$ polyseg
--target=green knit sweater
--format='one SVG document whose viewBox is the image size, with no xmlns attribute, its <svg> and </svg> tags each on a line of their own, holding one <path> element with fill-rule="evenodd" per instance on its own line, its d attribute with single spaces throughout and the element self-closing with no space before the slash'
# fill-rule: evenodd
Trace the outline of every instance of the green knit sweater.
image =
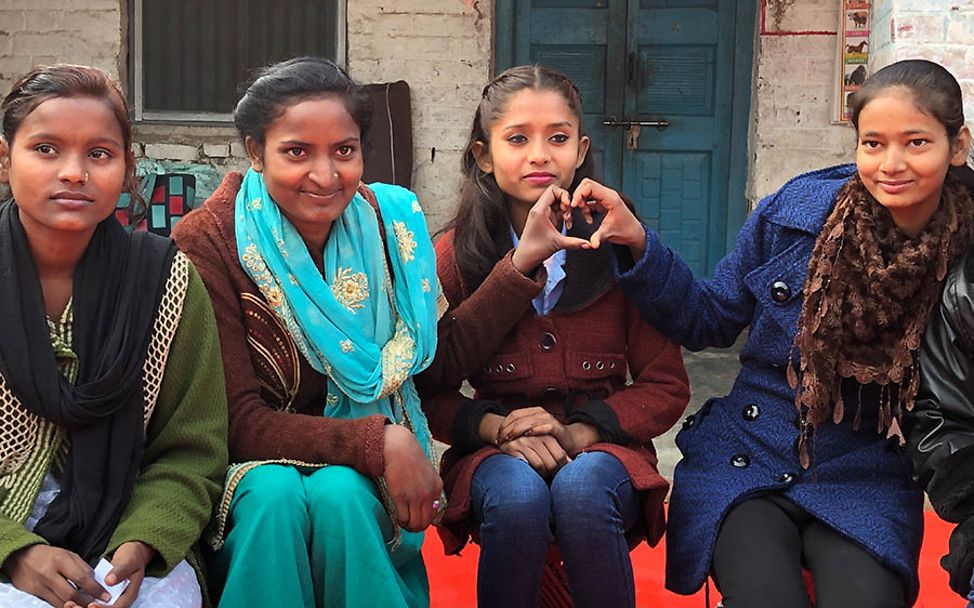
<svg viewBox="0 0 974 608">
<path fill-rule="evenodd" d="M 141 541 L 153 547 L 158 555 L 147 569 L 148 576 L 162 576 L 187 557 L 210 518 L 213 504 L 219 495 L 227 465 L 227 408 L 217 329 L 209 297 L 195 268 L 184 257 L 180 264 L 188 264 L 188 281 L 177 328 L 171 342 L 155 405 L 147 424 L 143 459 L 131 499 L 105 551 L 109 554 L 126 541 Z M 3 514 L 12 510 L 0 508 L 0 565 L 12 554 L 23 548 L 47 541 L 23 527 L 26 516 L 15 518 Z M 0 491 L 0 506 L 12 502 L 33 504 L 38 490 L 37 484 L 6 483 L 7 491 Z M 35 445 L 32 450 L 50 452 L 60 433 L 39 433 L 38 437 L 49 445 Z M 16 428 L 0 428 L 0 436 L 18 432 Z M 0 472 L 15 477 L 24 472 L 16 470 Z M 170 310 L 157 313 L 172 315 L 179 312 Z M 53 466 L 54 458 L 47 458 L 46 466 Z M 8 416 L 0 419 L 4 423 L 12 418 Z"/>
</svg>

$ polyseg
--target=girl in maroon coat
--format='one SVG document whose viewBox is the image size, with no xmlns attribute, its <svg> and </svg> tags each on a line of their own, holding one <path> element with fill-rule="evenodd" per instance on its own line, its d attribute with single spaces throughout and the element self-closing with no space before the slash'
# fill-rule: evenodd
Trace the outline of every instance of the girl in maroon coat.
<svg viewBox="0 0 974 608">
<path fill-rule="evenodd" d="M 463 159 L 463 182 L 458 213 L 437 245 L 438 274 L 451 308 L 439 323 L 439 344 L 433 365 L 418 381 L 433 434 L 452 445 L 441 465 L 450 499 L 440 530 L 448 553 L 457 553 L 472 534 L 482 546 L 477 580 L 479 606 L 539 606 L 544 562 L 551 543 L 558 543 L 575 606 L 635 606 L 635 595 L 629 549 L 644 538 L 655 545 L 663 531 L 662 502 L 669 484 L 658 474 L 652 439 L 671 427 L 683 411 L 690 394 L 679 348 L 642 320 L 615 284 L 611 252 L 589 249 L 588 238 L 599 225 L 579 221 L 567 232 L 556 209 L 589 174 L 589 139 L 582 133 L 579 91 L 564 75 L 540 66 L 522 66 L 505 71 L 485 87 Z M 466 398 L 457 391 L 465 378 L 475 388 L 475 399 Z"/>
</svg>

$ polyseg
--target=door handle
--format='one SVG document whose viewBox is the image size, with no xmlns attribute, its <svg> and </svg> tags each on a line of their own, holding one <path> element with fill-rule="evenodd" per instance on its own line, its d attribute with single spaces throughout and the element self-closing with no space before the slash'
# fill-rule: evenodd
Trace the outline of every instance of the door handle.
<svg viewBox="0 0 974 608">
<path fill-rule="evenodd" d="M 610 127 L 623 127 L 630 128 L 635 126 L 644 127 L 655 127 L 660 130 L 663 130 L 670 126 L 670 122 L 664 119 L 656 120 L 618 120 L 611 118 L 612 119 L 603 120 L 602 125 Z"/>
</svg>

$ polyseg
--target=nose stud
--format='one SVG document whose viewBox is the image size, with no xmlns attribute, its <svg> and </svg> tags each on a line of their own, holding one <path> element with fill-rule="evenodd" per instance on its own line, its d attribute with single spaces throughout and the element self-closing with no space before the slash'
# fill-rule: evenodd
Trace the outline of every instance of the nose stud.
<svg viewBox="0 0 974 608">
<path fill-rule="evenodd" d="M 87 184 L 87 183 L 89 180 L 89 173 L 87 172 L 85 172 L 83 177 L 82 184 L 83 185 Z"/>
</svg>

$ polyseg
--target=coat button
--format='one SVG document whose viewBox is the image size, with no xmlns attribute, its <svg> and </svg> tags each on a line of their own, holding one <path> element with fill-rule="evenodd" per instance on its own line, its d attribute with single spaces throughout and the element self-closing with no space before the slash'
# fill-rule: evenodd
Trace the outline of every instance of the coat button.
<svg viewBox="0 0 974 608">
<path fill-rule="evenodd" d="M 782 303 L 786 302 L 790 298 L 791 290 L 787 283 L 779 280 L 773 283 L 771 289 L 771 294 L 772 298 L 775 302 Z"/>
<path fill-rule="evenodd" d="M 695 415 L 688 415 L 684 420 L 682 424 L 682 429 L 685 430 L 691 428 L 695 423 Z"/>
<path fill-rule="evenodd" d="M 744 469 L 748 467 L 750 463 L 748 456 L 744 454 L 736 454 L 730 458 L 730 464 L 736 468 Z"/>
<path fill-rule="evenodd" d="M 557 341 L 555 337 L 552 333 L 548 332 L 543 332 L 539 338 L 538 345 L 540 350 L 544 352 L 550 351 L 556 346 Z"/>
<path fill-rule="evenodd" d="M 548 387 L 543 390 L 542 395 L 543 397 L 551 399 L 560 396 L 561 392 L 558 388 L 554 387 Z"/>
<path fill-rule="evenodd" d="M 789 472 L 784 472 L 779 475 L 777 482 L 781 484 L 790 485 L 794 483 L 796 479 L 796 474 Z"/>
<path fill-rule="evenodd" d="M 743 408 L 742 415 L 745 421 L 753 421 L 757 420 L 760 414 L 760 408 L 755 404 L 749 404 Z"/>
</svg>

